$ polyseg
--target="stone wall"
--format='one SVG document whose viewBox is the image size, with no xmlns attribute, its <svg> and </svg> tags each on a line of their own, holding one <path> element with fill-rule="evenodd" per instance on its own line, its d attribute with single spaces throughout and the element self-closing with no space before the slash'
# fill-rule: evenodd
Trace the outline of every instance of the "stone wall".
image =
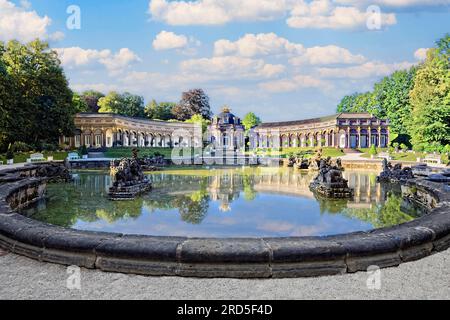
<svg viewBox="0 0 450 320">
<path fill-rule="evenodd" d="M 91 268 L 107 271 L 158 276 L 165 275 L 178 276 L 246 278 L 293 277 L 331 275 L 349 272 L 366 271 L 368 266 L 376 265 L 382 268 L 396 266 L 404 262 L 416 260 L 436 252 L 450 248 L 450 193 L 447 185 L 427 181 L 423 179 L 410 180 L 408 187 L 430 193 L 435 202 L 431 201 L 427 202 L 433 208 L 429 214 L 410 222 L 392 227 L 341 235 L 323 237 L 269 238 L 228 238 L 222 239 L 174 237 L 137 236 L 112 233 L 81 231 L 63 228 L 36 221 L 14 212 L 14 210 L 42 196 L 43 188 L 48 178 L 33 176 L 34 169 L 30 167 L 25 169 L 7 173 L 0 172 L 0 247 L 20 255 L 26 256 L 40 261 Z M 16 179 L 22 173 L 24 177 Z"/>
</svg>

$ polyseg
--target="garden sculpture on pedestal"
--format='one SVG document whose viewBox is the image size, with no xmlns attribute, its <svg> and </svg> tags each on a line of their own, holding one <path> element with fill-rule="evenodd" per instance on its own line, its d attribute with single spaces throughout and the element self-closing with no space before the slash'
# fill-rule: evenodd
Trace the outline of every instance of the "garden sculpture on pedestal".
<svg viewBox="0 0 450 320">
<path fill-rule="evenodd" d="M 321 159 L 319 166 L 319 173 L 316 177 L 311 183 L 309 188 L 314 192 L 316 192 L 325 197 L 330 198 L 351 198 L 355 192 L 348 187 L 348 181 L 344 179 L 342 174 L 343 170 L 340 159 L 337 159 L 333 164 L 330 157 L 326 159 Z"/>
</svg>

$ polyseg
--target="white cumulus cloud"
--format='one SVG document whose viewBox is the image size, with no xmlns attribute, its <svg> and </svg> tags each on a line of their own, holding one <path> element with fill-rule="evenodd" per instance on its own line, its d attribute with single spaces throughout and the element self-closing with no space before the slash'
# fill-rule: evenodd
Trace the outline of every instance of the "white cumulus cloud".
<svg viewBox="0 0 450 320">
<path fill-rule="evenodd" d="M 95 63 L 99 63 L 106 67 L 111 72 L 117 72 L 124 69 L 129 65 L 134 62 L 140 61 L 140 58 L 131 50 L 127 48 L 123 48 L 115 53 L 108 49 L 103 50 L 85 49 L 78 47 L 72 47 L 68 48 L 56 48 L 54 49 L 58 54 L 63 66 L 70 67 L 74 66 L 78 67 Z"/>
<path fill-rule="evenodd" d="M 279 93 L 295 91 L 302 89 L 309 88 L 315 88 L 323 90 L 327 90 L 331 88 L 331 84 L 326 81 L 320 79 L 316 77 L 309 75 L 296 75 L 291 78 L 287 78 L 273 81 L 265 82 L 262 83 L 258 86 L 266 91 L 275 93 Z"/>
<path fill-rule="evenodd" d="M 416 59 L 422 61 L 426 59 L 429 48 L 419 48 L 419 49 L 415 51 L 414 56 Z"/>
<path fill-rule="evenodd" d="M 364 63 L 366 60 L 365 56 L 353 54 L 347 49 L 333 45 L 319 47 L 315 47 L 307 48 L 304 54 L 290 59 L 289 62 L 293 65 L 297 66 L 305 64 L 316 65 L 343 64 L 359 64 Z"/>
<path fill-rule="evenodd" d="M 178 35 L 172 32 L 165 31 L 161 31 L 156 37 L 154 41 L 153 42 L 153 48 L 156 50 L 163 50 L 178 49 L 186 47 L 188 44 L 188 38 L 184 35 Z"/>
<path fill-rule="evenodd" d="M 271 20 L 282 17 L 285 13 L 288 3 L 293 0 L 222 0 L 218 1 L 214 0 L 177 1 L 157 0 L 151 0 L 149 3 L 149 12 L 154 20 L 162 21 L 170 25 L 222 25 L 234 21 L 260 21 Z"/>
<path fill-rule="evenodd" d="M 299 44 L 293 43 L 286 39 L 278 36 L 274 33 L 262 33 L 260 34 L 247 34 L 234 42 L 226 39 L 222 39 L 215 42 L 214 47 L 214 54 L 217 56 L 232 55 L 236 55 L 244 57 L 251 57 L 267 55 L 290 54 L 301 54 L 305 51 L 303 45 Z"/>
<path fill-rule="evenodd" d="M 335 29 L 348 29 L 365 27 L 370 16 L 370 13 L 367 13 L 365 9 L 361 9 L 353 6 L 340 6 L 335 4 L 328 0 L 317 0 L 310 2 L 300 0 L 290 12 L 290 16 L 287 20 L 287 24 L 293 28 Z M 381 13 L 381 26 L 387 26 L 396 24 L 397 22 L 395 14 L 391 13 Z"/>
<path fill-rule="evenodd" d="M 410 62 L 406 62 L 394 63 L 390 64 L 381 62 L 372 61 L 356 66 L 341 68 L 319 68 L 318 71 L 319 76 L 325 78 L 338 78 L 357 79 L 361 79 L 373 77 L 387 76 L 394 72 L 398 70 L 402 70 L 410 68 L 414 64 Z"/>
<path fill-rule="evenodd" d="M 261 59 L 255 59 L 233 56 L 225 56 L 223 57 L 218 57 L 197 59 L 185 60 L 180 65 L 182 71 L 186 73 L 204 73 L 216 78 L 238 79 L 241 78 L 270 78 L 278 75 L 285 71 L 285 66 L 278 64 L 277 65 L 266 63 Z"/>
<path fill-rule="evenodd" d="M 47 16 L 40 17 L 35 11 L 29 11 L 30 6 L 25 1 L 22 6 L 16 6 L 14 3 L 7 0 L 0 0 L 0 40 L 6 41 L 15 39 L 24 42 L 28 42 L 37 38 L 44 39 L 57 40 L 61 39 L 61 32 L 53 35 L 48 33 L 48 29 L 51 24 L 51 19 Z"/>
</svg>

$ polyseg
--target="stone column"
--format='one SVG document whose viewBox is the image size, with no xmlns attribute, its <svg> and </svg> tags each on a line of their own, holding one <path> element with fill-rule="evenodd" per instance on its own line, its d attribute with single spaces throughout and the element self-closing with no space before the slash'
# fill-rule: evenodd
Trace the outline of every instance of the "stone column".
<svg viewBox="0 0 450 320">
<path fill-rule="evenodd" d="M 381 127 L 378 127 L 378 147 L 381 147 Z"/>
<path fill-rule="evenodd" d="M 369 140 L 368 145 L 369 149 L 372 145 L 372 140 L 371 131 L 371 127 L 368 127 L 368 134 Z"/>
<path fill-rule="evenodd" d="M 386 147 L 389 147 L 390 133 L 389 127 L 387 127 L 386 130 Z"/>
<path fill-rule="evenodd" d="M 91 128 L 91 138 L 90 145 L 91 147 L 95 146 L 95 137 L 94 128 Z"/>
<path fill-rule="evenodd" d="M 361 148 L 361 128 L 359 127 L 357 128 L 358 134 L 358 148 Z"/>
<path fill-rule="evenodd" d="M 347 129 L 347 146 L 345 147 L 350 148 L 351 146 L 351 133 L 350 129 L 351 130 L 349 126 Z"/>
</svg>

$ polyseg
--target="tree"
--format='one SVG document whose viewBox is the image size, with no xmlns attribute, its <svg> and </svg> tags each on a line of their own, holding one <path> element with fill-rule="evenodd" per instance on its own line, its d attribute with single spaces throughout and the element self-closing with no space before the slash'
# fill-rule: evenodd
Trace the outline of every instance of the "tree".
<svg viewBox="0 0 450 320">
<path fill-rule="evenodd" d="M 130 94 L 131 93 L 125 92 L 127 93 L 122 94 L 123 103 L 124 103 L 123 107 L 122 114 L 125 115 L 133 117 L 144 117 L 144 99 L 142 96 Z"/>
<path fill-rule="evenodd" d="M 379 83 L 375 85 L 375 95 L 380 107 L 380 110 L 376 116 L 385 117 L 389 118 L 391 132 L 398 135 L 409 135 L 409 122 L 411 118 L 410 92 L 413 86 L 417 68 L 414 67 L 408 70 L 396 71 L 390 76 L 385 78 Z"/>
<path fill-rule="evenodd" d="M 249 130 L 258 125 L 262 123 L 261 122 L 260 118 L 256 116 L 253 112 L 250 112 L 246 114 L 243 119 L 242 122 L 245 128 L 246 132 L 247 134 Z"/>
<path fill-rule="evenodd" d="M 437 48 L 429 49 L 426 60 L 417 72 L 414 83 L 414 86 L 410 94 L 412 110 L 412 118 L 411 133 L 413 145 L 416 150 L 435 151 L 441 151 L 446 145 L 450 144 L 450 78 L 449 65 L 450 52 L 448 44 L 450 41 L 450 36 L 448 34 L 437 42 Z"/>
<path fill-rule="evenodd" d="M 11 110 L 14 106 L 14 101 L 12 95 L 11 80 L 6 70 L 6 66 L 1 58 L 6 49 L 1 41 L 0 44 L 0 146 L 4 150 L 7 145 L 8 135 L 8 125 L 10 122 Z"/>
<path fill-rule="evenodd" d="M 109 92 L 106 96 L 99 99 L 98 104 L 99 108 L 98 112 L 101 113 L 119 113 L 121 106 L 123 102 L 119 93 L 112 91 L 113 92 Z"/>
<path fill-rule="evenodd" d="M 112 91 L 106 96 L 99 99 L 98 104 L 99 108 L 98 113 L 113 113 L 131 117 L 144 117 L 144 98 L 140 96 L 134 95 L 128 93 L 120 94 L 114 91 Z"/>
<path fill-rule="evenodd" d="M 88 111 L 93 113 L 97 113 L 99 109 L 98 103 L 99 99 L 105 96 L 103 93 L 97 91 L 91 90 L 87 90 L 89 91 L 84 91 L 81 96 L 81 98 L 85 101 L 88 106 Z"/>
<path fill-rule="evenodd" d="M 337 108 L 337 112 L 367 112 L 371 113 L 375 110 L 377 104 L 374 95 L 370 91 L 365 93 L 355 93 L 349 96 L 345 96 L 341 101 Z"/>
<path fill-rule="evenodd" d="M 73 96 L 72 100 L 73 106 L 77 113 L 86 112 L 88 112 L 90 109 L 88 105 L 84 99 L 78 93 L 74 93 Z"/>
<path fill-rule="evenodd" d="M 202 129 L 202 132 L 206 132 L 207 131 L 207 127 L 210 125 L 211 121 L 203 118 L 200 114 L 195 114 L 197 115 L 194 115 L 189 119 L 184 122 L 188 123 L 192 123 L 201 125 Z"/>
<path fill-rule="evenodd" d="M 212 113 L 210 109 L 209 98 L 202 89 L 194 89 L 189 91 L 182 94 L 182 98 L 178 105 L 173 108 L 172 112 L 176 119 L 181 121 L 185 121 L 189 119 L 196 114 L 200 114 L 203 118 L 207 119 L 211 119 Z"/>
<path fill-rule="evenodd" d="M 144 112 L 149 119 L 164 120 L 166 121 L 174 119 L 174 115 L 172 114 L 172 110 L 176 105 L 176 103 L 166 102 L 158 103 L 154 100 L 152 100 L 145 108 Z"/>
<path fill-rule="evenodd" d="M 9 98 L 12 102 L 2 119 L 5 121 L 6 134 L 3 143 L 19 141 L 32 145 L 38 148 L 44 143 L 56 144 L 60 135 L 72 135 L 74 128 L 73 117 L 76 111 L 72 103 L 72 93 L 70 89 L 56 52 L 51 50 L 46 42 L 36 40 L 26 44 L 22 44 L 17 41 L 10 41 L 5 47 L 2 43 L 1 63 L 6 70 L 10 93 Z"/>
</svg>

